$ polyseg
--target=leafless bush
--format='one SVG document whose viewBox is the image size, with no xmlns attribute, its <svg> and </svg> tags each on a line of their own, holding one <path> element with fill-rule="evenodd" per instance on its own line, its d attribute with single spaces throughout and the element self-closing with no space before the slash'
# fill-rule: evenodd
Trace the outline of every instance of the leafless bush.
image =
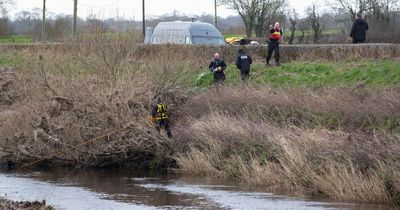
<svg viewBox="0 0 400 210">
<path fill-rule="evenodd" d="M 368 42 L 377 43 L 383 43 L 381 42 L 390 43 L 400 43 L 400 39 L 398 35 L 399 33 L 400 35 L 400 27 L 395 27 L 400 24 L 400 17 L 395 17 L 397 16 L 393 15 L 390 20 L 379 20 L 373 19 L 368 21 L 369 27 L 370 27 L 367 33 L 367 40 Z M 382 32 L 385 31 L 387 32 Z"/>
<path fill-rule="evenodd" d="M 68 44 L 62 49 L 51 49 L 38 52 L 42 54 L 36 58 L 26 59 L 35 62 L 28 65 L 24 65 L 20 72 L 15 88 L 26 96 L 1 112 L 10 110 L 1 125 L 0 133 L 4 138 L 1 144 L 3 157 L 9 157 L 14 161 L 23 165 L 27 163 L 42 163 L 44 159 L 50 162 L 71 165 L 98 166 L 123 163 L 127 161 L 133 161 L 133 165 L 150 167 L 150 160 L 158 160 L 153 164 L 163 164 L 170 156 L 169 151 L 165 149 L 171 143 L 153 131 L 152 125 L 148 125 L 146 121 L 149 109 L 149 104 L 156 95 L 163 93 L 168 96 L 167 100 L 171 103 L 176 99 L 171 91 L 178 85 L 180 73 L 188 68 L 190 64 L 161 55 L 167 52 L 162 50 L 157 57 L 145 58 L 135 61 L 136 43 L 127 37 L 123 37 L 117 40 L 99 35 L 86 40 Z"/>
</svg>

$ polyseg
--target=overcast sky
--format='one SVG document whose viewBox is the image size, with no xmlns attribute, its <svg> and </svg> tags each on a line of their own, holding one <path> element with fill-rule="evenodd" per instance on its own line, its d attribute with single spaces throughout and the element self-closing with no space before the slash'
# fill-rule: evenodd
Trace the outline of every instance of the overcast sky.
<svg viewBox="0 0 400 210">
<path fill-rule="evenodd" d="M 91 14 L 95 15 L 99 18 L 120 17 L 130 19 L 134 18 L 140 21 L 142 13 L 141 10 L 142 0 L 78 0 L 78 16 L 85 18 Z M 150 16 L 157 16 L 168 13 L 171 13 L 175 10 L 188 15 L 192 14 L 196 15 L 200 15 L 204 13 L 209 14 L 214 14 L 213 5 L 214 0 L 146 0 L 146 13 Z M 57 14 L 63 13 L 64 14 L 72 14 L 73 6 L 73 0 L 47 0 L 47 7 L 48 11 Z M 30 10 L 34 8 L 41 8 L 43 0 L 14 0 L 16 3 L 11 14 L 12 16 L 19 11 L 24 10 Z M 295 8 L 301 14 L 303 13 L 305 8 L 310 5 L 312 1 L 306 0 L 289 0 L 290 6 L 291 8 Z M 231 15 L 236 15 L 234 11 L 227 9 L 223 7 L 219 7 L 218 10 L 219 16 L 225 17 Z"/>
</svg>

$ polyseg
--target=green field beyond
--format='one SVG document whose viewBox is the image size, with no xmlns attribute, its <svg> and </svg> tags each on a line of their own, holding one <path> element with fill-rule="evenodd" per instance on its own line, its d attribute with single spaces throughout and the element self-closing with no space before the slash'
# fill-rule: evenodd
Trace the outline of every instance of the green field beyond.
<svg viewBox="0 0 400 210">
<path fill-rule="evenodd" d="M 31 43 L 33 42 L 33 38 L 31 36 L 27 35 L 14 35 L 10 36 L 4 36 L 0 37 L 0 44 L 13 44 L 11 43 L 20 44 Z"/>
<path fill-rule="evenodd" d="M 342 62 L 336 63 L 326 62 L 296 62 L 284 64 L 280 67 L 266 67 L 262 64 L 253 64 L 250 75 L 250 83 L 256 85 L 270 85 L 274 87 L 291 87 L 302 86 L 306 87 L 329 86 L 327 87 L 354 85 L 355 84 L 363 84 L 372 87 L 380 87 L 398 85 L 400 84 L 400 61 L 386 60 L 377 61 L 370 60 L 357 63 L 353 62 L 347 63 Z M 227 80 L 226 81 L 227 84 L 236 84 L 240 82 L 240 74 L 234 65 L 229 65 L 226 71 Z M 194 79 L 197 86 L 202 88 L 206 87 L 212 83 L 212 74 L 205 70 Z"/>
</svg>

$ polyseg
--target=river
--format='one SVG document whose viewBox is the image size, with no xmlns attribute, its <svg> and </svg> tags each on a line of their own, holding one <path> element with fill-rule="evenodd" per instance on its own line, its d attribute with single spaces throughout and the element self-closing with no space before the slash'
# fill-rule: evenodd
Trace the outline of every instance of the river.
<svg viewBox="0 0 400 210">
<path fill-rule="evenodd" d="M 385 210 L 389 207 L 374 205 L 366 205 L 344 202 L 335 202 L 323 199 L 307 198 L 298 198 L 291 196 L 278 195 L 266 192 L 261 189 L 223 180 L 162 175 L 155 173 L 138 173 L 125 170 L 111 169 L 104 170 L 88 169 L 83 170 L 73 169 L 56 169 L 58 170 L 5 172 L 0 173 L 0 196 L 16 201 L 46 200 L 48 204 L 58 209 L 90 209 L 103 210 L 116 209 L 120 210 L 129 209 L 272 209 L 286 209 L 323 210 L 330 209 L 368 210 L 370 209 Z"/>
</svg>

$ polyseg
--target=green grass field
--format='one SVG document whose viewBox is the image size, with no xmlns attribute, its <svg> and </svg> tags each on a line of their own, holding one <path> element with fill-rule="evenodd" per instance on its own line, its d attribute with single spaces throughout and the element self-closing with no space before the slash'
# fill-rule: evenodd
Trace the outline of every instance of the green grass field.
<svg viewBox="0 0 400 210">
<path fill-rule="evenodd" d="M 21 56 L 15 55 L 0 54 L 0 67 L 17 67 L 21 65 L 23 61 Z"/>
<path fill-rule="evenodd" d="M 336 35 L 342 33 L 340 29 L 327 29 L 322 31 L 322 35 Z M 232 37 L 246 37 L 246 35 L 241 35 L 227 34 L 223 34 L 224 39 Z M 288 37 L 290 36 L 291 32 L 288 30 L 284 30 L 284 32 L 283 36 Z M 311 35 L 313 34 L 312 30 L 306 30 L 305 33 L 305 35 Z M 301 31 L 297 30 L 295 32 L 295 36 L 301 36 Z"/>
<path fill-rule="evenodd" d="M 12 44 L 14 43 L 19 44 L 32 43 L 33 41 L 33 40 L 32 36 L 26 35 L 14 35 L 10 36 L 4 36 L 0 37 L 0 44 Z"/>
<path fill-rule="evenodd" d="M 266 67 L 262 64 L 253 64 L 250 77 L 250 83 L 254 85 L 270 85 L 274 87 L 295 87 L 302 86 L 307 87 L 330 86 L 330 87 L 352 85 L 361 83 L 367 86 L 374 87 L 379 87 L 400 85 L 400 62 L 389 60 L 373 61 L 372 60 L 359 63 L 334 63 L 312 62 L 296 62 L 284 64 L 280 67 Z M 194 83 L 201 88 L 205 88 L 212 84 L 213 80 L 212 74 L 205 71 L 194 79 Z M 226 71 L 227 78 L 226 83 L 230 86 L 240 82 L 240 74 L 234 65 L 230 65 Z"/>
<path fill-rule="evenodd" d="M 273 87 L 317 87 L 321 86 L 330 87 L 345 86 L 359 84 L 363 84 L 370 87 L 380 87 L 400 85 L 400 60 L 365 60 L 361 62 L 299 62 L 285 63 L 280 67 L 267 67 L 260 63 L 253 64 L 251 68 L 250 79 L 250 83 L 256 86 L 269 85 Z M 207 88 L 213 83 L 213 75 L 205 67 L 200 70 L 184 69 L 179 77 L 181 84 L 189 89 L 193 87 L 202 89 Z M 0 54 L 0 67 L 18 67 L 24 64 L 24 60 L 21 56 L 17 55 Z M 226 82 L 227 85 L 235 85 L 240 83 L 240 74 L 235 65 L 230 64 L 225 72 L 227 77 Z M 81 74 L 87 71 L 86 67 L 79 64 L 79 63 L 71 63 L 72 68 L 71 72 Z M 128 68 L 136 69 L 138 66 L 132 66 Z"/>
<path fill-rule="evenodd" d="M 328 30 L 323 30 L 321 34 L 324 35 L 334 35 L 342 33 L 340 29 L 326 29 Z M 290 36 L 291 32 L 287 30 L 286 32 L 285 30 L 283 35 L 286 37 Z M 305 33 L 305 35 L 312 35 L 313 33 L 313 31 L 311 30 L 306 30 Z M 301 31 L 297 30 L 295 32 L 295 36 L 301 36 Z"/>
<path fill-rule="evenodd" d="M 224 34 L 222 35 L 224 39 L 234 37 L 240 37 L 244 38 L 247 36 L 245 35 L 240 35 L 228 34 Z"/>
</svg>

